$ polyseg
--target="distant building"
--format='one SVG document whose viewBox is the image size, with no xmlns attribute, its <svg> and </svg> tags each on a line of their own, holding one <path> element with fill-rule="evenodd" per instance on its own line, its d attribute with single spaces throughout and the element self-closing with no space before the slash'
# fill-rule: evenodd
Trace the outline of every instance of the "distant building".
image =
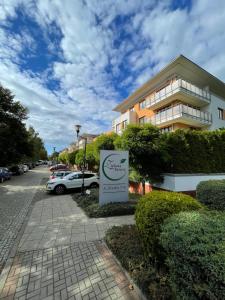
<svg viewBox="0 0 225 300">
<path fill-rule="evenodd" d="M 85 133 L 81 136 L 80 137 L 77 143 L 76 142 L 77 149 L 84 149 L 85 143 L 85 139 L 87 140 L 87 144 L 89 144 L 93 142 L 99 135 L 93 134 L 89 134 Z"/>
<path fill-rule="evenodd" d="M 120 116 L 115 119 L 112 123 L 112 130 L 118 134 L 121 134 L 128 124 L 141 124 L 150 123 L 160 128 L 162 132 L 174 131 L 181 128 L 183 129 L 188 128 L 198 130 L 206 129 L 213 130 L 225 127 L 225 83 L 218 79 L 184 56 L 182 54 L 174 60 L 148 81 L 135 91 L 126 99 L 115 107 L 114 111 L 120 112 Z"/>
</svg>

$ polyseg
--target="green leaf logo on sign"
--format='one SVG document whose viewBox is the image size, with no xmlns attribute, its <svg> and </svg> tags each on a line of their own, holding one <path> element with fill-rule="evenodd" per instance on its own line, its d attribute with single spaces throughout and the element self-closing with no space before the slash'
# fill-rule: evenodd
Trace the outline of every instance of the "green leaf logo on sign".
<svg viewBox="0 0 225 300">
<path fill-rule="evenodd" d="M 102 170 L 104 175 L 108 180 L 113 181 L 118 181 L 125 177 L 126 173 L 126 167 L 122 165 L 126 162 L 126 160 L 125 158 L 121 159 L 119 154 L 111 154 L 107 156 L 106 157 L 103 162 L 102 166 Z"/>
</svg>

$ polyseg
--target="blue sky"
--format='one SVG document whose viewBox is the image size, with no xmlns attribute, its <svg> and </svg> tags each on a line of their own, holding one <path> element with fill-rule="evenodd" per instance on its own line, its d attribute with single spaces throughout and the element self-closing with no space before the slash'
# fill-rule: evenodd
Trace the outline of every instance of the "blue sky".
<svg viewBox="0 0 225 300">
<path fill-rule="evenodd" d="M 225 0 L 198 0 L 192 1 L 166 0 L 162 1 L 152 0 L 63 0 L 0 0 L 0 83 L 13 91 L 17 99 L 29 108 L 29 118 L 26 125 L 32 125 L 39 132 L 45 143 L 47 149 L 50 153 L 55 145 L 58 151 L 67 146 L 75 140 L 74 124 L 82 124 L 82 132 L 100 133 L 110 129 L 112 119 L 117 116 L 111 109 L 178 55 L 182 53 L 221 79 L 225 81 Z"/>
</svg>

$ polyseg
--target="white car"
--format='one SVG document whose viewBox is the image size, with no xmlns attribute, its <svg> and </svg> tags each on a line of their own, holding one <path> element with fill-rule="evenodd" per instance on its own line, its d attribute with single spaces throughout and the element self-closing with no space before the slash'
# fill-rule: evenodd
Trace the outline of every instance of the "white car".
<svg viewBox="0 0 225 300">
<path fill-rule="evenodd" d="M 81 188 L 83 180 L 83 176 L 82 172 L 74 172 L 62 178 L 55 178 L 48 181 L 46 185 L 46 190 L 49 192 L 54 192 L 58 195 L 65 193 L 65 191 L 70 189 Z M 99 186 L 99 179 L 98 174 L 85 171 L 84 176 L 84 186 L 87 187 L 94 188 Z"/>
</svg>

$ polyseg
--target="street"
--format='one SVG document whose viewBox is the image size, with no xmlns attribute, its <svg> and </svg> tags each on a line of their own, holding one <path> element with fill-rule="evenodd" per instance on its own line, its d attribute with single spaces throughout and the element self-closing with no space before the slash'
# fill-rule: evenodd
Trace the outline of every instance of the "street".
<svg viewBox="0 0 225 300">
<path fill-rule="evenodd" d="M 72 198 L 70 194 L 59 196 L 46 194 L 44 187 L 49 174 L 47 167 L 38 167 L 19 177 L 13 177 L 11 181 L 6 182 L 0 186 L 1 230 L 1 261 L 3 270 L 0 276 L 0 299 L 101 299 L 139 299 L 136 291 L 129 289 L 129 280 L 115 261 L 111 253 L 102 241 L 106 230 L 115 225 L 134 224 L 133 216 L 114 217 L 93 219 L 88 218 Z"/>
</svg>

